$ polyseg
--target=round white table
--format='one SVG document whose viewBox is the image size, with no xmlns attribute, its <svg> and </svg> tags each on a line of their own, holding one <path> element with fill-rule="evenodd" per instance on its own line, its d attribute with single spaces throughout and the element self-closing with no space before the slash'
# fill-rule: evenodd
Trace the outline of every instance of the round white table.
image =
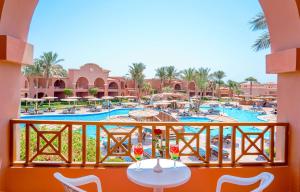
<svg viewBox="0 0 300 192">
<path fill-rule="evenodd" d="M 191 172 L 189 168 L 184 164 L 176 161 L 176 168 L 174 168 L 174 160 L 160 159 L 160 164 L 163 169 L 162 173 L 157 173 L 153 171 L 153 167 L 156 165 L 157 161 L 156 159 L 149 159 L 141 161 L 140 170 L 136 170 L 137 164 L 138 163 L 134 163 L 128 167 L 127 171 L 127 175 L 129 179 L 136 184 L 146 187 L 153 188 L 155 192 L 162 192 L 164 188 L 170 188 L 174 187 L 179 186 L 185 183 L 189 180 L 191 176 Z"/>
</svg>

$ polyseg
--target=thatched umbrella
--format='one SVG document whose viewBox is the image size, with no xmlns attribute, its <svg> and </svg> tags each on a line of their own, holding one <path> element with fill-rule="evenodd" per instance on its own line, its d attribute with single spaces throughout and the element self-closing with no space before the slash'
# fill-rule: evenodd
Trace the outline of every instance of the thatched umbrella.
<svg viewBox="0 0 300 192">
<path fill-rule="evenodd" d="M 49 110 L 51 106 L 51 101 L 52 101 L 56 99 L 57 99 L 57 97 L 47 96 L 48 97 L 43 97 L 43 99 L 48 100 L 49 103 L 48 104 Z"/>
</svg>

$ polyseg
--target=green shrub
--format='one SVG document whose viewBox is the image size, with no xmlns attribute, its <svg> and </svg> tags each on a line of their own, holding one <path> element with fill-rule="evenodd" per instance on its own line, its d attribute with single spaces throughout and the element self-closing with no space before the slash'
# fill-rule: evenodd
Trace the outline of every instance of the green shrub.
<svg viewBox="0 0 300 192">
<path fill-rule="evenodd" d="M 68 88 L 65 88 L 64 90 L 64 94 L 68 97 L 72 96 L 73 94 L 73 90 Z"/>
</svg>

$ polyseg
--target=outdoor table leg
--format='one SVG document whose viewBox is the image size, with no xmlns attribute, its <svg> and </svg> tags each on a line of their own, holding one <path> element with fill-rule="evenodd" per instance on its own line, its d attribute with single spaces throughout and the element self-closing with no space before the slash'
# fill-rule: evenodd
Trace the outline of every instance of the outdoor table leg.
<svg viewBox="0 0 300 192">
<path fill-rule="evenodd" d="M 153 192 L 163 192 L 164 191 L 163 188 L 154 188 Z"/>
</svg>

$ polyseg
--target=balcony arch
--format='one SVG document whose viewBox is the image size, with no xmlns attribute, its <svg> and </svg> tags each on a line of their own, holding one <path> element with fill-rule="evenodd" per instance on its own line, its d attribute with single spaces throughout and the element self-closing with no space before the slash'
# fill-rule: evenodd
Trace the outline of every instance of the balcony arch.
<svg viewBox="0 0 300 192">
<path fill-rule="evenodd" d="M 89 83 L 88 79 L 84 77 L 80 77 L 76 82 L 76 88 L 79 89 L 88 89 L 89 85 Z"/>
<path fill-rule="evenodd" d="M 109 89 L 118 89 L 118 84 L 115 82 L 110 82 L 109 85 Z"/>
<path fill-rule="evenodd" d="M 177 83 L 177 84 L 174 85 L 174 90 L 177 91 L 181 90 L 181 85 Z"/>
<path fill-rule="evenodd" d="M 94 86 L 100 89 L 104 89 L 105 87 L 105 81 L 101 78 L 97 78 L 94 82 Z"/>
<path fill-rule="evenodd" d="M 65 82 L 62 80 L 56 80 L 54 83 L 54 88 L 63 89 L 65 88 Z"/>
</svg>

